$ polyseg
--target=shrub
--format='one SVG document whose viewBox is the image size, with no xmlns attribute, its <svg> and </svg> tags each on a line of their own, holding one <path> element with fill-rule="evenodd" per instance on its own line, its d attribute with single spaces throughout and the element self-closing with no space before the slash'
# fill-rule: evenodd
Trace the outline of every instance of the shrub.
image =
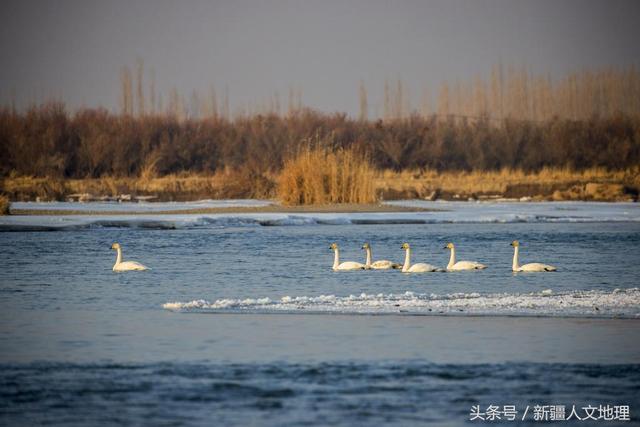
<svg viewBox="0 0 640 427">
<path fill-rule="evenodd" d="M 332 152 L 325 148 L 311 149 L 307 148 L 300 151 L 298 155 L 286 161 L 277 181 L 277 194 L 280 201 L 286 205 L 299 205 L 341 203 L 370 203 L 375 201 L 374 180 L 375 171 L 366 156 L 358 153 L 353 149 L 338 149 Z"/>
</svg>

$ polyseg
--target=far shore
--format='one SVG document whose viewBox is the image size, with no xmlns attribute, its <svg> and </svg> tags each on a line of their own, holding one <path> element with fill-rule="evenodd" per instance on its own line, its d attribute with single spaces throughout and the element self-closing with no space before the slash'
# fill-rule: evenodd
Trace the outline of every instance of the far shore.
<svg viewBox="0 0 640 427">
<path fill-rule="evenodd" d="M 0 214 L 33 215 L 129 215 L 138 213 L 127 209 L 111 211 L 44 209 L 8 209 L 11 201 L 75 201 L 79 202 L 112 201 L 127 203 L 144 202 L 181 202 L 208 199 L 273 199 L 273 204 L 261 207 L 236 207 L 200 208 L 143 212 L 147 214 L 214 214 L 237 213 L 296 213 L 407 212 L 424 212 L 424 208 L 393 206 L 379 203 L 363 204 L 352 203 L 285 206 L 275 199 L 286 202 L 278 192 L 276 177 L 261 176 L 254 179 L 238 180 L 223 173 L 211 175 L 184 174 L 156 177 L 109 177 L 90 179 L 64 179 L 10 176 L 0 179 Z M 327 198 L 325 200 L 350 200 L 363 202 L 377 200 L 405 200 L 486 201 L 490 202 L 511 201 L 584 201 L 617 202 L 638 201 L 640 190 L 640 167 L 616 171 L 594 168 L 581 171 L 565 169 L 545 169 L 529 173 L 518 170 L 480 171 L 436 171 L 430 170 L 376 171 L 370 179 L 371 194 L 367 197 Z"/>
<path fill-rule="evenodd" d="M 518 199 L 538 201 L 637 201 L 640 193 L 640 167 L 616 171 L 593 168 L 580 171 L 565 169 L 545 169 L 529 173 L 518 170 L 480 171 L 439 171 L 429 170 L 377 171 L 372 178 L 373 200 L 425 199 L 430 200 L 483 200 Z M 0 179 L 0 193 L 9 201 L 104 201 L 108 200 L 135 201 L 187 201 L 207 199 L 277 199 L 277 176 L 261 176 L 257 178 L 240 180 L 234 176 L 221 173 L 212 175 L 184 174 L 149 177 L 113 177 L 74 179 L 63 179 L 48 177 L 10 176 Z M 326 209 L 323 207 L 309 206 L 298 209 Z M 346 205 L 345 209 L 353 209 L 352 205 Z"/>
<path fill-rule="evenodd" d="M 162 215 L 171 214 L 175 215 L 184 214 L 242 214 L 271 213 L 380 213 L 407 212 L 418 212 L 439 211 L 435 209 L 391 205 L 379 203 L 375 204 L 337 204 L 294 206 L 284 206 L 275 203 L 265 206 L 241 207 L 199 208 L 174 210 L 152 211 L 131 210 L 113 211 L 74 210 L 60 209 L 11 209 L 11 215 L 30 215 L 34 216 L 51 215 Z"/>
</svg>

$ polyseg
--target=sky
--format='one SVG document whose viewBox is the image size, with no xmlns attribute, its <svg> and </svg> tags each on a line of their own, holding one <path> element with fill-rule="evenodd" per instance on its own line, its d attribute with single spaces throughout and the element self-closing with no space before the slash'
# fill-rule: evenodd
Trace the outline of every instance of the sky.
<svg viewBox="0 0 640 427">
<path fill-rule="evenodd" d="M 120 94 L 120 71 L 124 65 L 134 68 L 138 58 L 144 62 L 146 72 L 154 69 L 157 90 L 163 93 L 165 103 L 173 86 L 186 98 L 195 90 L 204 95 L 212 84 L 220 95 L 228 90 L 232 109 L 263 103 L 277 92 L 284 107 L 291 87 L 302 91 L 303 105 L 328 112 L 358 113 L 358 87 L 362 81 L 368 90 L 370 116 L 381 114 L 384 82 L 402 80 L 415 108 L 425 88 L 435 95 L 442 82 L 471 81 L 477 76 L 489 77 L 493 64 L 513 65 L 557 78 L 575 70 L 640 65 L 640 0 L 455 0 L 437 1 L 325 0 L 321 1 L 287 0 L 170 1 L 158 0 L 61 0 L 57 1 L 3 0 L 0 4 L 0 103 L 7 105 L 14 99 L 18 107 L 52 98 L 60 99 L 72 108 L 101 106 L 117 112 Z"/>
</svg>

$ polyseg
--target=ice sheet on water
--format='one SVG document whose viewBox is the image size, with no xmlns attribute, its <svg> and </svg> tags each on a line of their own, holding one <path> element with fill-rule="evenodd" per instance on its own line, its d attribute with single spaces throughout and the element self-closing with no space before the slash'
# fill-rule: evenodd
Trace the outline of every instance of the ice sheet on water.
<svg viewBox="0 0 640 427">
<path fill-rule="evenodd" d="M 640 205 L 636 203 L 570 202 L 468 202 L 442 201 L 405 200 L 385 202 L 390 205 L 438 210 L 429 216 L 436 222 L 456 222 L 481 223 L 490 222 L 499 223 L 522 222 L 613 222 L 640 221 Z"/>
<path fill-rule="evenodd" d="M 517 223 L 521 222 L 538 223 L 611 222 L 640 222 L 640 205 L 636 203 L 552 202 L 526 203 L 426 202 L 427 201 L 400 201 L 387 203 L 397 205 L 422 207 L 432 210 L 421 212 L 334 213 L 303 213 L 297 214 L 275 213 L 201 214 L 153 214 L 109 215 L 106 209 L 104 215 L 80 215 L 76 216 L 54 215 L 30 216 L 10 216 L 0 217 L 0 231 L 69 230 L 112 227 L 119 228 L 142 228 L 165 229 L 209 227 L 216 228 L 255 226 L 305 226 L 359 224 L 370 225 L 399 224 L 476 223 Z M 187 209 L 191 204 L 175 204 L 176 209 Z"/>
<path fill-rule="evenodd" d="M 284 296 L 279 299 L 261 298 L 233 299 L 219 299 L 212 302 L 203 299 L 184 302 L 168 302 L 163 305 L 165 309 L 175 311 L 232 312 L 301 312 L 355 314 L 392 314 L 397 313 L 412 314 L 497 315 L 567 317 L 615 317 L 640 318 L 640 288 L 619 289 L 609 292 L 593 290 L 556 293 L 550 289 L 539 292 L 514 294 L 506 293 L 483 294 L 479 293 L 456 293 L 440 295 L 434 294 L 407 292 L 399 294 L 365 294 L 342 296 L 331 295 L 309 296 Z"/>
</svg>

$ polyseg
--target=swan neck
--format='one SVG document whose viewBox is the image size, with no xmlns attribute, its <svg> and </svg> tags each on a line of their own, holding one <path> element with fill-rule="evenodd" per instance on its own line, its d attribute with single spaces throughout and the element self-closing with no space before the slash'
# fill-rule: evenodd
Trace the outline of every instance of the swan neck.
<svg viewBox="0 0 640 427">
<path fill-rule="evenodd" d="M 339 263 L 339 251 L 338 249 L 334 249 L 334 258 L 333 269 L 335 269 L 338 267 Z"/>
<path fill-rule="evenodd" d="M 370 248 L 366 248 L 366 264 L 365 262 L 366 267 L 370 267 L 372 262 L 372 251 Z"/>
<path fill-rule="evenodd" d="M 402 271 L 405 272 L 410 269 L 410 253 L 411 249 L 406 249 L 405 252 L 405 259 Z"/>
<path fill-rule="evenodd" d="M 122 253 L 121 248 L 117 248 L 117 256 L 115 265 L 117 265 L 121 263 L 122 261 Z"/>
<path fill-rule="evenodd" d="M 455 252 L 455 248 L 451 248 L 450 251 L 451 251 L 450 258 L 447 268 L 451 268 L 456 262 Z"/>
<path fill-rule="evenodd" d="M 512 268 L 513 271 L 517 271 L 519 268 L 519 247 L 517 246 L 514 247 L 514 252 Z"/>
</svg>

